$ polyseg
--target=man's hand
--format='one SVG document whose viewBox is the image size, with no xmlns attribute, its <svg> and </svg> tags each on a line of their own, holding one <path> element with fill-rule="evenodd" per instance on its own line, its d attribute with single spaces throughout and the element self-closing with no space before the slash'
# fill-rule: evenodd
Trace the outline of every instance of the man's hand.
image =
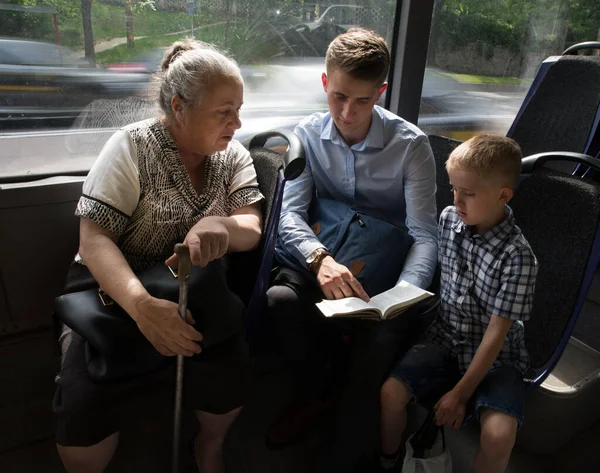
<svg viewBox="0 0 600 473">
<path fill-rule="evenodd" d="M 434 407 L 435 413 L 435 420 L 437 425 L 441 426 L 443 425 L 457 429 L 461 427 L 466 411 L 466 407 L 468 399 L 464 399 L 460 392 L 454 389 L 447 393 L 438 401 Z"/>
<path fill-rule="evenodd" d="M 224 256 L 228 249 L 229 245 L 229 232 L 226 226 L 222 221 L 220 217 L 205 217 L 200 220 L 187 234 L 183 243 L 189 246 L 190 254 L 191 263 L 196 266 L 205 267 L 210 262 Z M 175 254 L 166 260 L 166 264 L 172 267 L 177 265 L 177 258 Z"/>
<path fill-rule="evenodd" d="M 348 268 L 338 263 L 330 256 L 326 256 L 319 267 L 317 274 L 317 280 L 324 294 L 327 299 L 343 299 L 341 298 L 356 296 L 368 302 L 370 299 L 360 283 L 352 274 Z"/>
</svg>

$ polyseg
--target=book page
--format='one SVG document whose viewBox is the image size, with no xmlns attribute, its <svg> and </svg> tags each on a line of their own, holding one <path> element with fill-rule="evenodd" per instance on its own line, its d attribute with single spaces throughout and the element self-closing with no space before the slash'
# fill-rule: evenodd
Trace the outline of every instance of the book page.
<svg viewBox="0 0 600 473">
<path fill-rule="evenodd" d="M 401 281 L 398 285 L 376 296 L 371 299 L 371 304 L 375 306 L 384 314 L 390 307 L 397 306 L 407 306 L 411 305 L 411 301 L 416 301 L 422 299 L 424 295 L 434 295 L 429 292 L 415 286 L 405 281 Z"/>
<path fill-rule="evenodd" d="M 373 311 L 374 307 L 372 304 L 364 302 L 362 299 L 355 297 L 349 297 L 344 299 L 334 300 L 324 300 L 316 304 L 317 306 L 326 317 L 330 317 L 336 314 L 344 314 L 357 312 L 367 310 Z"/>
</svg>

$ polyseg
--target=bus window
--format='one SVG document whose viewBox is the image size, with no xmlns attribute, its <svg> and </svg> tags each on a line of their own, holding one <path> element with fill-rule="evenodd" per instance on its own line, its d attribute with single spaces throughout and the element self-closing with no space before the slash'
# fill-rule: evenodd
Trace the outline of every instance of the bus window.
<svg viewBox="0 0 600 473">
<path fill-rule="evenodd" d="M 541 62 L 549 56 L 560 55 L 568 46 L 583 41 L 596 40 L 599 34 L 600 12 L 595 6 L 597 2 L 535 1 L 528 0 L 516 2 L 435 0 L 419 120 L 419 126 L 426 132 L 444 135 L 463 140 L 480 131 L 491 131 L 506 133 L 514 118 Z"/>
<path fill-rule="evenodd" d="M 163 53 L 174 41 L 190 37 L 213 44 L 231 54 L 239 64 L 245 83 L 245 101 L 241 111 L 242 127 L 236 137 L 241 140 L 257 132 L 276 127 L 292 129 L 300 119 L 316 111 L 326 110 L 327 105 L 320 78 L 324 68 L 324 57 L 328 45 L 335 36 L 353 26 L 367 26 L 389 39 L 392 35 L 396 2 L 361 0 L 346 4 L 292 2 L 285 0 L 258 2 L 251 0 L 226 1 L 164 0 L 153 2 L 93 0 L 90 11 L 58 2 L 51 2 L 57 13 L 58 30 L 54 27 L 52 15 L 25 6 L 16 11 L 9 10 L 0 15 L 0 30 L 4 32 L 0 44 L 0 137 L 5 143 L 0 161 L 0 178 L 51 172 L 84 171 L 90 167 L 103 144 L 114 130 L 129 123 L 154 116 L 158 113 L 151 85 L 153 73 L 158 72 Z M 19 62 L 10 59 L 18 49 Z"/>
</svg>

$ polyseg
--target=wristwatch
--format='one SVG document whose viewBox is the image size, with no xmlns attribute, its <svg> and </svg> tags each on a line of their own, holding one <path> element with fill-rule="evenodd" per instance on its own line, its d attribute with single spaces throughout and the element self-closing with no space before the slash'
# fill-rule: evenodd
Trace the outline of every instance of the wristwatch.
<svg viewBox="0 0 600 473">
<path fill-rule="evenodd" d="M 312 270 L 319 267 L 325 257 L 331 254 L 324 248 L 318 248 L 310 253 L 306 260 L 307 267 Z"/>
</svg>

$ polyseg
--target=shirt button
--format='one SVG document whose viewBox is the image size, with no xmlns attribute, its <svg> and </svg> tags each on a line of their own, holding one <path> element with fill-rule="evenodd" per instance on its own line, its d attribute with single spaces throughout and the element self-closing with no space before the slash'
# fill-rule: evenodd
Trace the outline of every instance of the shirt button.
<svg viewBox="0 0 600 473">
<path fill-rule="evenodd" d="M 354 178 L 350 178 L 349 181 L 349 182 L 353 183 L 351 182 L 354 182 Z"/>
</svg>

